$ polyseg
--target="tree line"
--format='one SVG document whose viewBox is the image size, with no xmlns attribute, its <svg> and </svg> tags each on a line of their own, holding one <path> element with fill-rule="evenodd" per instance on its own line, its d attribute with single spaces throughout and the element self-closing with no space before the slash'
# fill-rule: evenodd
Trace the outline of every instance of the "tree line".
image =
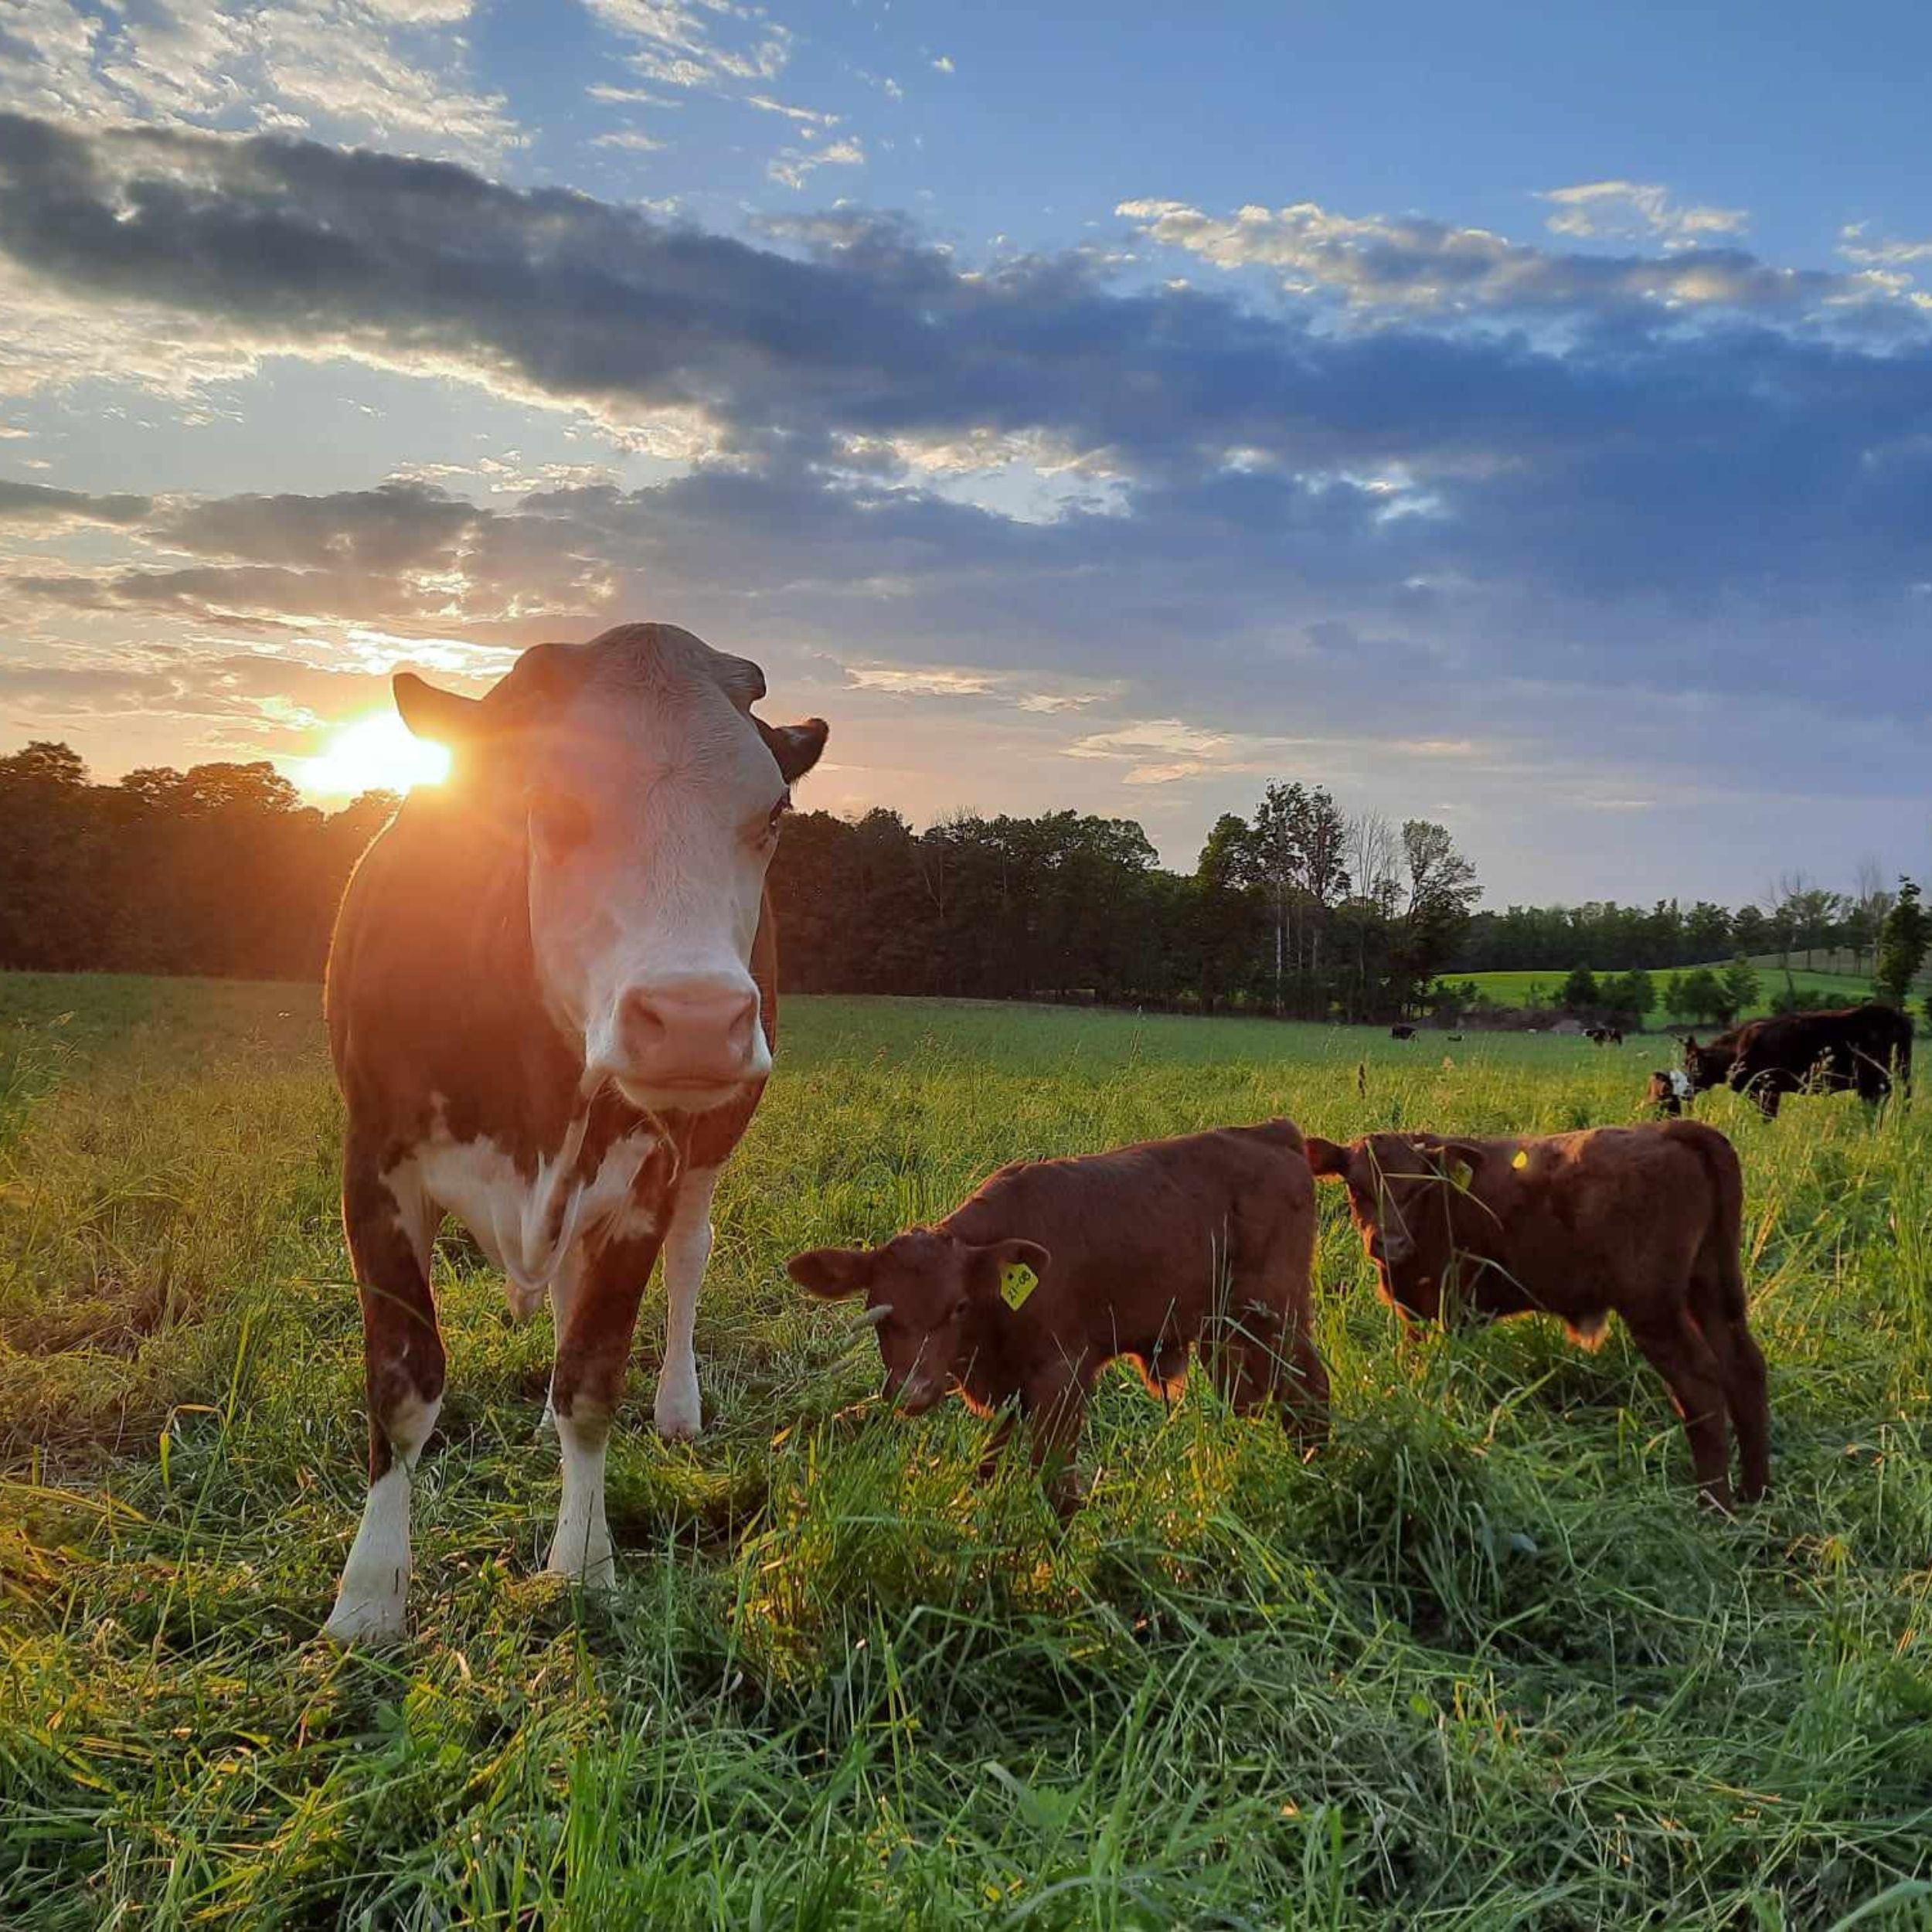
<svg viewBox="0 0 1932 1932">
<path fill-rule="evenodd" d="M 1741 957 L 1771 956 L 1810 971 L 1820 955 L 1848 954 L 1855 974 L 1872 969 L 1882 929 L 1897 895 L 1886 886 L 1875 862 L 1861 863 L 1853 890 L 1842 893 L 1821 888 L 1801 872 L 1787 875 L 1766 886 L 1757 900 L 1733 909 L 1704 900 L 1685 907 L 1677 900 L 1659 900 L 1648 907 L 1591 900 L 1573 906 L 1522 906 L 1478 913 L 1470 921 L 1454 963 L 1458 971 L 1545 970 L 1557 962 L 1587 961 L 1597 972 L 1696 968 Z"/>
<path fill-rule="evenodd" d="M 1483 914 L 1475 869 L 1439 823 L 1344 813 L 1321 787 L 1270 783 L 1249 818 L 1226 814 L 1213 826 L 1192 872 L 1166 870 L 1138 823 L 1063 810 L 1032 817 L 957 815 L 920 831 L 883 808 L 852 819 L 808 811 L 788 820 L 770 875 L 785 984 L 797 991 L 1135 1002 L 1181 1010 L 1363 1020 L 1413 1015 L 1444 1001 L 1444 974 L 1588 958 L 1598 970 L 1624 969 L 1600 989 L 1610 1002 L 1648 985 L 1642 969 L 1719 959 L 1763 938 L 1750 908 L 1519 907 Z M 0 760 L 0 968 L 94 970 L 301 979 L 319 977 L 342 889 L 357 858 L 396 808 L 395 794 L 371 791 L 332 814 L 313 808 L 267 762 L 144 768 L 99 784 L 68 746 L 39 741 Z M 1815 929 L 1787 922 L 1795 946 Z"/>
</svg>

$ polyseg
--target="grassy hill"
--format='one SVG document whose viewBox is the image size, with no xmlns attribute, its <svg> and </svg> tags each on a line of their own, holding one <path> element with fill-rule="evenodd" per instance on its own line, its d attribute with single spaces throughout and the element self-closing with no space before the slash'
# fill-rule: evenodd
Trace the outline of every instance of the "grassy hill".
<svg viewBox="0 0 1932 1932">
<path fill-rule="evenodd" d="M 1540 1002 L 1553 1005 L 1560 995 L 1569 968 L 1503 971 L 1444 975 L 1453 982 L 1472 980 L 1489 998 L 1505 1005 L 1529 1005 Z M 1799 990 L 1828 995 L 1835 1002 L 1849 1005 L 1871 997 L 1870 977 L 1793 968 L 1791 981 Z M 1746 1013 L 1746 1018 L 1770 1012 L 1772 998 L 1785 986 L 1784 974 L 1774 957 L 1768 964 L 1762 959 L 1753 960 L 1760 980 L 1760 998 Z M 1692 968 L 1652 970 L 1652 977 L 1659 993 L 1672 971 L 1696 970 Z M 1651 1026 L 1662 1026 L 1670 1016 L 1655 1009 L 1648 1018 Z M 1715 962 L 1712 970 L 1722 971 L 1730 962 Z"/>
</svg>

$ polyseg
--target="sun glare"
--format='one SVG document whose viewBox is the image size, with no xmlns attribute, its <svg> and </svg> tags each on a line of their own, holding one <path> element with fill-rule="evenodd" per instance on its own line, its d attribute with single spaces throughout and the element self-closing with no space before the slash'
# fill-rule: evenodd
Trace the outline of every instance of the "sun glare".
<svg viewBox="0 0 1932 1932">
<path fill-rule="evenodd" d="M 340 729 L 321 755 L 303 761 L 298 781 L 304 790 L 320 795 L 352 797 L 376 788 L 405 793 L 417 784 L 439 782 L 447 775 L 451 757 L 447 749 L 413 737 L 394 713 L 383 713 L 364 718 Z"/>
</svg>

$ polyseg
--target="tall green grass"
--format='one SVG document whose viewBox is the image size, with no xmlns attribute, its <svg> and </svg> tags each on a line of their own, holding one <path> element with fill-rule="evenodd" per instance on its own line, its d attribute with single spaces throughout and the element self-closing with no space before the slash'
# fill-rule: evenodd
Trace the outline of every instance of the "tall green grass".
<svg viewBox="0 0 1932 1932">
<path fill-rule="evenodd" d="M 1104 1384 L 1086 1449 L 1093 1500 L 1063 1534 L 1015 1459 L 989 1488 L 971 1483 L 980 1429 L 951 1409 L 913 1424 L 883 1410 L 871 1335 L 790 1288 L 784 1257 L 944 1210 L 998 1162 L 1284 1111 L 1332 1136 L 1380 1126 L 1558 1129 L 1634 1116 L 1648 1062 L 1544 1037 L 1399 1045 L 1371 1032 L 923 1002 L 800 1000 L 787 1005 L 779 1079 L 725 1181 L 699 1338 L 709 1428 L 695 1446 L 662 1444 L 648 1426 L 662 1305 L 652 1296 L 610 1477 L 621 1585 L 611 1602 L 583 1602 L 536 1574 L 558 1492 L 554 1445 L 538 1440 L 548 1332 L 507 1326 L 501 1287 L 453 1240 L 437 1263 L 452 1383 L 417 1492 L 414 1641 L 389 1656 L 343 1655 L 313 1641 L 362 1500 L 359 1331 L 335 1213 L 335 1101 L 309 990 L 0 979 L 0 1924 L 1233 1927 L 1795 1927 L 1932 1925 L 1932 1165 L 1925 1111 L 1870 1122 L 1851 1099 L 1793 1103 L 1771 1124 L 1718 1095 L 1706 1104 L 1743 1154 L 1753 1321 L 1772 1363 L 1776 1490 L 1767 1505 L 1726 1522 L 1694 1505 L 1680 1430 L 1655 1377 L 1620 1338 L 1585 1356 L 1547 1324 L 1400 1339 L 1337 1203 L 1325 1196 L 1320 1339 L 1334 1379 L 1335 1439 L 1306 1462 L 1279 1429 L 1228 1417 L 1199 1375 L 1170 1419 L 1122 1373 Z"/>
</svg>

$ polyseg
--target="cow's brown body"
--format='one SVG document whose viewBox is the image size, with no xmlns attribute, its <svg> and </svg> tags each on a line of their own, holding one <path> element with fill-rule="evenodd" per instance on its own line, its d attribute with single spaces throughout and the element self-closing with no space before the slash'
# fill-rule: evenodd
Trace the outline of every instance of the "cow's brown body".
<svg viewBox="0 0 1932 1932">
<path fill-rule="evenodd" d="M 1536 1311 L 1559 1316 L 1577 1338 L 1593 1346 L 1614 1312 L 1665 1380 L 1684 1421 L 1698 1484 L 1715 1502 L 1730 1502 L 1727 1410 L 1740 1439 L 1743 1495 L 1755 1498 L 1768 1483 L 1768 1413 L 1764 1359 L 1749 1331 L 1740 1259 L 1741 1175 L 1735 1151 L 1722 1134 L 1695 1122 L 1678 1121 L 1535 1138 L 1449 1140 L 1434 1134 L 1376 1134 L 1345 1148 L 1311 1137 L 1308 1156 L 1318 1175 L 1342 1180 L 1384 1295 L 1407 1317 L 1498 1318 Z"/>
<path fill-rule="evenodd" d="M 1310 1436 L 1325 1430 L 1327 1377 L 1311 1337 L 1310 1277 L 1315 1223 L 1313 1190 L 1298 1128 L 1277 1121 L 1148 1143 L 1090 1156 L 1014 1165 L 1002 1170 L 951 1215 L 872 1251 L 825 1250 L 793 1258 L 794 1277 L 821 1296 L 866 1294 L 877 1319 L 890 1389 L 916 1413 L 954 1388 L 978 1413 L 1007 1409 L 1032 1420 L 1034 1463 L 1051 1464 L 1050 1488 L 1063 1509 L 1077 1496 L 1069 1467 L 1094 1379 L 1111 1361 L 1131 1359 L 1155 1393 L 1174 1393 L 1197 1346 L 1227 1400 L 1244 1413 L 1280 1397 Z M 1004 1268 L 1030 1265 L 1038 1283 L 1016 1309 L 999 1292 Z M 989 1464 L 1011 1427 L 1010 1413 L 988 1452 Z"/>
</svg>

